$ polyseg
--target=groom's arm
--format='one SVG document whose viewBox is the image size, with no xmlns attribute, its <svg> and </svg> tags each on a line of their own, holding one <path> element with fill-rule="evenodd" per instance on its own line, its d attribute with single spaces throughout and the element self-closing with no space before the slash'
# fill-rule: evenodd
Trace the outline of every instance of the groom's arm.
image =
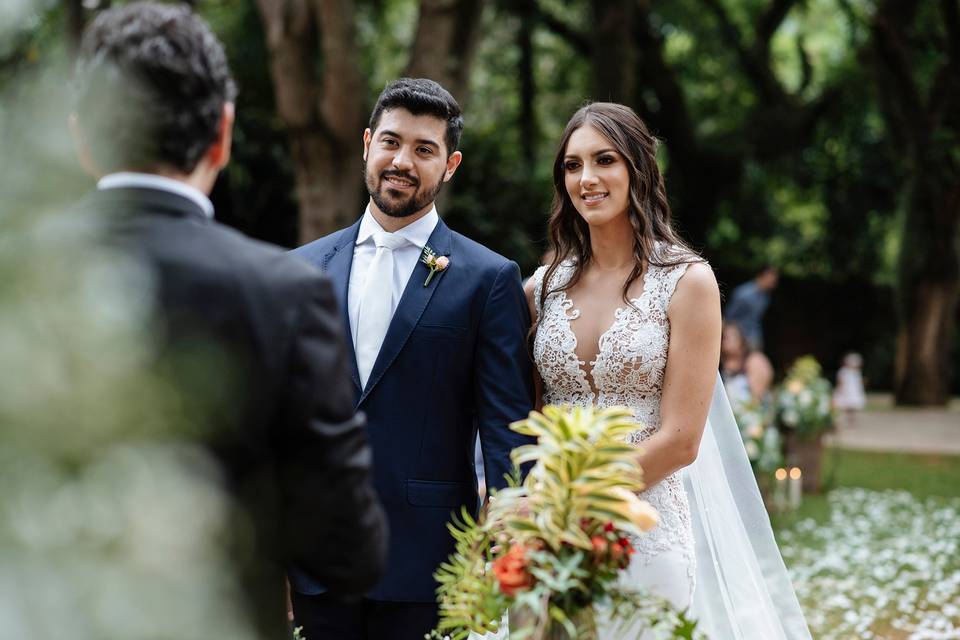
<svg viewBox="0 0 960 640">
<path fill-rule="evenodd" d="M 372 454 L 367 441 L 364 415 L 354 413 L 354 392 L 349 379 L 346 350 L 330 282 L 317 274 L 309 283 L 311 292 L 299 311 L 299 324 L 291 346 L 286 384 L 282 394 L 284 443 L 280 462 L 284 496 L 283 533 L 289 561 L 295 563 L 331 591 L 344 594 L 362 593 L 372 587 L 382 575 L 386 561 L 387 534 L 386 519 L 373 488 L 371 478 Z"/>
<path fill-rule="evenodd" d="M 526 299 L 522 288 L 519 268 L 514 262 L 507 262 L 499 270 L 484 306 L 480 321 L 475 364 L 475 398 L 487 486 L 500 489 L 507 484 L 503 476 L 511 471 L 510 451 L 533 440 L 508 429 L 511 422 L 526 418 L 533 406 L 533 393 L 530 356 L 525 345 L 530 324 Z"/>
</svg>

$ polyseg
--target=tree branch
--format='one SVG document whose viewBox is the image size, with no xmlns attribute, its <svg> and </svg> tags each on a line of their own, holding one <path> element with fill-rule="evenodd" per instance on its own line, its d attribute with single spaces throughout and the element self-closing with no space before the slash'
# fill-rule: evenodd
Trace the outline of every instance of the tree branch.
<svg viewBox="0 0 960 640">
<path fill-rule="evenodd" d="M 801 82 L 796 93 L 801 94 L 808 88 L 812 80 L 813 74 L 813 68 L 808 55 L 805 49 L 803 35 L 799 34 L 796 39 L 796 48 L 800 60 L 801 70 Z"/>
<path fill-rule="evenodd" d="M 543 8 L 539 3 L 535 3 L 536 18 L 548 29 L 563 39 L 574 48 L 576 52 L 584 56 L 591 56 L 593 47 L 588 35 L 569 25 L 559 18 Z"/>
<path fill-rule="evenodd" d="M 889 115 L 896 128 L 902 129 L 903 134 L 919 133 L 921 129 L 926 130 L 926 120 L 921 93 L 914 78 L 908 54 L 901 35 L 898 30 L 911 23 L 900 22 L 902 5 L 896 7 L 894 2 L 889 2 L 874 15 L 872 27 L 873 35 L 873 50 L 878 62 L 878 68 L 883 71 L 878 74 L 878 85 L 890 109 Z M 883 8 L 889 8 L 892 13 L 885 13 Z"/>
<path fill-rule="evenodd" d="M 755 28 L 755 46 L 763 49 L 765 59 L 769 53 L 769 45 L 773 36 L 782 23 L 786 16 L 798 0 L 772 0 L 769 6 L 757 17 Z"/>
<path fill-rule="evenodd" d="M 936 74 L 930 92 L 928 103 L 928 108 L 931 114 L 932 126 L 936 127 L 944 117 L 960 108 L 960 11 L 956 0 L 941 0 L 941 12 L 946 35 L 947 44 L 946 48 L 948 53 Z"/>
<path fill-rule="evenodd" d="M 721 0 L 701 0 L 701 3 L 713 13 L 719 24 L 721 34 L 736 54 L 744 73 L 754 86 L 761 98 L 767 101 L 782 103 L 786 102 L 786 93 L 777 81 L 769 67 L 768 58 L 764 53 L 765 48 L 750 50 L 744 45 L 740 31 L 730 18 Z"/>
<path fill-rule="evenodd" d="M 660 103 L 659 109 L 650 110 L 642 95 L 635 96 L 632 103 L 641 105 L 646 117 L 659 135 L 666 137 L 670 142 L 671 148 L 680 147 L 692 151 L 698 146 L 694 134 L 695 129 L 690 117 L 685 95 L 675 71 L 667 62 L 663 54 L 663 38 L 651 25 L 649 3 L 641 2 L 634 15 L 634 36 L 640 50 L 639 67 L 643 78 L 637 83 L 637 88 L 650 87 Z"/>
<path fill-rule="evenodd" d="M 519 120 L 522 151 L 528 167 L 532 171 L 536 159 L 537 125 L 535 105 L 536 93 L 536 85 L 534 69 L 535 57 L 533 42 L 533 34 L 536 23 L 536 0 L 521 0 L 519 8 L 519 12 L 521 23 L 517 34 L 517 38 L 520 54 L 518 69 L 520 77 L 520 109 Z"/>
<path fill-rule="evenodd" d="M 940 0 L 941 11 L 947 37 L 947 49 L 950 60 L 950 65 L 956 70 L 960 70 L 960 7 L 957 0 Z"/>
<path fill-rule="evenodd" d="M 862 22 L 858 17 L 854 9 L 849 0 L 836 0 L 839 8 L 846 18 L 848 23 L 850 36 L 849 35 L 848 44 L 852 49 L 857 46 L 860 29 L 864 26 Z"/>
</svg>

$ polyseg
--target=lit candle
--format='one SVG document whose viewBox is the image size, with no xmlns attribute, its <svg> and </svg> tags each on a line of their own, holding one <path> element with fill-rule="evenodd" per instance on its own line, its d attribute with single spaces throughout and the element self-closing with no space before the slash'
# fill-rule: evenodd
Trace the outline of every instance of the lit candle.
<svg viewBox="0 0 960 640">
<path fill-rule="evenodd" d="M 802 474 L 801 469 L 797 467 L 790 468 L 789 497 L 789 504 L 791 509 L 795 509 L 800 506 L 802 491 Z"/>
<path fill-rule="evenodd" d="M 773 498 L 773 505 L 775 510 L 780 511 L 786 509 L 786 488 L 787 470 L 784 468 L 778 468 L 775 473 L 775 482 Z"/>
</svg>

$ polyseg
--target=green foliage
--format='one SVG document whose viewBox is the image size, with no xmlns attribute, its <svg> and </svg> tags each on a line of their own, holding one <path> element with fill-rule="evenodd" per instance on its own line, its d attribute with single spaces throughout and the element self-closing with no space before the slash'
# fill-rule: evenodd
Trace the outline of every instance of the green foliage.
<svg viewBox="0 0 960 640">
<path fill-rule="evenodd" d="M 751 399 L 743 400 L 731 399 L 732 409 L 742 437 L 747 455 L 755 474 L 768 474 L 783 465 L 782 444 L 779 432 L 773 425 L 773 411 L 761 403 Z"/>
<path fill-rule="evenodd" d="M 507 526 L 518 530 L 517 541 L 524 542 L 532 538 L 542 539 L 550 550 L 558 551 L 564 544 L 591 550 L 590 538 L 580 525 L 584 518 L 610 523 L 641 534 L 630 513 L 634 503 L 624 499 L 624 493 L 642 490 L 641 472 L 636 460 L 636 449 L 626 444 L 627 436 L 638 428 L 629 411 L 621 408 L 598 411 L 590 408 L 572 407 L 568 413 L 565 409 L 549 406 L 540 413 L 533 412 L 528 419 L 511 426 L 515 431 L 538 439 L 536 444 L 521 446 L 513 451 L 511 458 L 518 467 L 530 461 L 535 463 L 522 487 L 504 489 L 491 509 L 491 518 L 506 517 Z M 526 499 L 528 515 L 516 514 L 513 506 L 521 499 Z"/>
<path fill-rule="evenodd" d="M 499 630 L 502 613 L 506 608 L 506 596 L 494 588 L 492 575 L 487 569 L 493 555 L 493 540 L 488 529 L 478 524 L 463 507 L 459 518 L 455 517 L 448 527 L 455 541 L 455 550 L 450 559 L 439 566 L 435 576 L 439 584 L 437 591 L 439 603 L 440 622 L 438 628 L 440 632 L 453 631 L 452 640 L 461 640 L 469 635 L 471 629 L 480 632 Z"/>
</svg>

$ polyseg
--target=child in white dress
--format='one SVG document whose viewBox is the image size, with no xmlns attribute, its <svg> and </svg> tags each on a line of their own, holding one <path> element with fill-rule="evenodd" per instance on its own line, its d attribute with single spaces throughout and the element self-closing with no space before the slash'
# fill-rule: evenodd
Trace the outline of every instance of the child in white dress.
<svg viewBox="0 0 960 640">
<path fill-rule="evenodd" d="M 833 398 L 833 402 L 836 409 L 845 415 L 846 426 L 851 427 L 856 423 L 856 414 L 865 407 L 865 394 L 862 373 L 862 358 L 858 353 L 850 352 L 844 357 L 842 365 L 837 374 L 837 382 Z"/>
</svg>

